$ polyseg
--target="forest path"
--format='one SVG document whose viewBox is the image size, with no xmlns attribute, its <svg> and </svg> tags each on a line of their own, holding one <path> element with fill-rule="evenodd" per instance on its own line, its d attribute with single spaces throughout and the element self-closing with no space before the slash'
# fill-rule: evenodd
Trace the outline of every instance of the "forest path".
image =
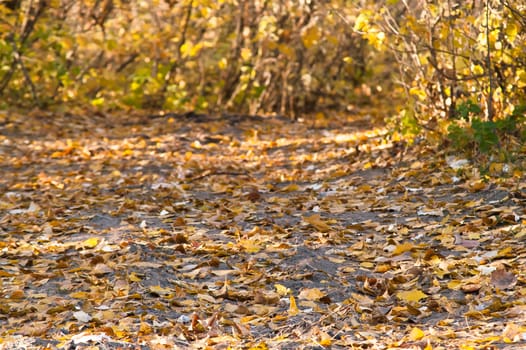
<svg viewBox="0 0 526 350">
<path fill-rule="evenodd" d="M 525 283 L 525 186 L 522 176 L 481 177 L 475 168 L 420 145 L 406 151 L 404 145 L 388 141 L 386 129 L 372 124 L 367 116 L 297 122 L 278 117 L 183 115 L 145 116 L 53 116 L 35 112 L 28 116 L 11 115 L 0 128 L 0 222 L 1 325 L 0 345 L 7 349 L 39 346 L 81 348 L 89 341 L 122 348 L 266 348 L 279 349 L 352 348 L 449 348 L 453 345 L 504 349 L 510 341 L 516 347 L 526 342 L 525 317 L 526 294 Z"/>
</svg>

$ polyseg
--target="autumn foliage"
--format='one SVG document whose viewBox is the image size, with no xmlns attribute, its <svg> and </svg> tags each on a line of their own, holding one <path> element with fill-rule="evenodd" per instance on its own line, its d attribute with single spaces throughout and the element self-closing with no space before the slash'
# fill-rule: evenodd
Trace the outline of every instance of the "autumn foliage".
<svg viewBox="0 0 526 350">
<path fill-rule="evenodd" d="M 108 108 L 163 108 L 172 110 L 243 111 L 255 114 L 272 112 L 293 115 L 298 111 L 312 109 L 319 104 L 332 106 L 352 99 L 367 71 L 365 42 L 358 33 L 349 33 L 345 19 L 349 14 L 338 7 L 344 4 L 322 5 L 315 2 L 213 1 L 89 1 L 23 2 L 17 11 L 0 6 L 4 19 L 1 23 L 0 59 L 3 69 L 0 75 L 0 91 L 7 99 L 6 104 L 32 104 L 43 105 L 72 102 Z"/>
<path fill-rule="evenodd" d="M 525 30 L 526 14 L 521 1 L 491 1 L 466 4 L 445 2 L 435 4 L 419 0 L 403 1 L 362 1 L 359 6 L 336 0 L 324 3 L 312 1 L 168 1 L 25 1 L 13 0 L 0 5 L 3 18 L 0 22 L 0 93 L 4 98 L 3 107 L 37 105 L 41 107 L 67 103 L 106 109 L 159 108 L 177 111 L 200 110 L 211 112 L 233 111 L 254 114 L 274 113 L 296 117 L 300 114 L 332 109 L 345 110 L 363 102 L 376 103 L 386 97 L 396 102 L 396 108 L 385 108 L 383 118 L 393 120 L 404 137 L 422 134 L 433 139 L 446 135 L 460 149 L 469 148 L 486 153 L 508 143 L 510 135 L 521 144 L 525 137 L 524 122 L 524 89 L 526 85 Z"/>
</svg>

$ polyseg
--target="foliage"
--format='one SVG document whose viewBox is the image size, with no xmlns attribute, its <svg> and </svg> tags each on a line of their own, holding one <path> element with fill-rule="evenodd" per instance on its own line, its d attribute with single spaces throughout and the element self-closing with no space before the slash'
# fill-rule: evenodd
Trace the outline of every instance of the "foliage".
<svg viewBox="0 0 526 350">
<path fill-rule="evenodd" d="M 517 151 L 522 145 L 523 118 L 508 119 L 526 100 L 526 22 L 525 5 L 519 0 L 493 0 L 482 2 L 432 2 L 421 0 L 348 1 L 332 0 L 327 2 L 282 0 L 277 2 L 237 0 L 211 1 L 207 0 L 161 1 L 88 0 L 64 1 L 4 1 L 0 7 L 0 93 L 3 108 L 15 106 L 54 106 L 61 110 L 72 104 L 103 109 L 159 108 L 176 111 L 234 112 L 251 114 L 268 113 L 297 117 L 301 113 L 325 111 L 330 108 L 345 110 L 363 102 L 375 103 L 386 120 L 392 120 L 406 138 L 425 137 L 440 140 L 447 134 L 456 145 L 477 145 L 477 152 L 493 152 L 502 147 Z M 499 126 L 502 120 L 507 126 Z"/>
<path fill-rule="evenodd" d="M 17 12 L 0 5 L 3 16 L 0 24 L 0 92 L 8 105 L 43 105 L 75 102 L 81 105 L 91 104 L 108 108 L 124 108 L 128 106 L 137 108 L 162 107 L 173 110 L 233 110 L 237 112 L 294 114 L 299 111 L 308 111 L 325 106 L 347 106 L 367 75 L 365 41 L 357 34 L 349 35 L 340 15 L 350 12 L 345 1 L 334 1 L 325 5 L 314 1 L 300 2 L 286 0 L 281 2 L 227 0 L 219 2 L 205 0 L 159 1 L 84 0 L 63 2 L 25 1 Z M 344 12 L 332 11 L 340 7 Z"/>
<path fill-rule="evenodd" d="M 353 28 L 362 33 L 379 52 L 392 54 L 400 68 L 399 79 L 409 101 L 405 106 L 412 109 L 422 131 L 444 132 L 447 128 L 456 143 L 464 146 L 474 141 L 482 152 L 488 152 L 503 144 L 498 142 L 496 133 L 516 134 L 523 125 L 509 123 L 509 116 L 526 101 L 525 89 L 526 83 L 526 18 L 525 5 L 519 1 L 454 2 L 433 2 L 417 0 L 395 1 L 382 2 L 370 1 L 367 6 L 376 7 L 374 11 L 362 11 Z M 402 130 L 407 131 L 403 118 L 399 118 Z M 498 120 L 505 120 L 507 127 L 502 126 Z M 459 123 L 457 117 L 468 121 Z M 524 120 L 514 119 L 516 123 Z"/>
<path fill-rule="evenodd" d="M 479 152 L 487 154 L 493 151 L 494 153 L 502 148 L 502 145 L 510 142 L 510 136 L 522 143 L 525 141 L 525 123 L 524 108 L 521 106 L 516 107 L 512 114 L 495 121 L 487 120 L 482 120 L 480 116 L 481 112 L 481 107 L 468 100 L 468 103 L 459 104 L 456 115 L 463 120 L 451 123 L 448 128 L 448 137 L 453 143 L 456 149 L 458 149 L 475 153 Z M 510 144 L 507 148 L 511 148 L 514 146 Z M 514 150 L 518 151 L 516 145 Z"/>
</svg>

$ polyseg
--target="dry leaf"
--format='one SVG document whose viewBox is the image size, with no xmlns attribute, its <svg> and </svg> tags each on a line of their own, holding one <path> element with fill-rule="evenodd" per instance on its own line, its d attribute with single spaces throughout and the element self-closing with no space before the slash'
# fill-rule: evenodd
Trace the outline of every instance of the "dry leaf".
<svg viewBox="0 0 526 350">
<path fill-rule="evenodd" d="M 276 288 L 276 292 L 281 296 L 285 296 L 290 294 L 291 292 L 292 291 L 288 288 L 280 284 L 275 284 L 274 287 Z"/>
<path fill-rule="evenodd" d="M 424 331 L 417 327 L 413 327 L 411 330 L 409 337 L 411 341 L 417 341 L 423 338 L 425 335 Z"/>
<path fill-rule="evenodd" d="M 114 270 L 105 264 L 101 263 L 99 263 L 93 268 L 91 272 L 96 275 L 100 275 L 112 273 L 114 272 Z"/>
<path fill-rule="evenodd" d="M 418 302 L 422 299 L 427 298 L 427 295 L 421 291 L 417 289 L 412 289 L 414 290 L 405 291 L 401 291 L 396 293 L 396 296 L 400 299 L 407 302 Z"/>
<path fill-rule="evenodd" d="M 411 250 L 414 246 L 412 243 L 408 242 L 401 244 L 396 246 L 392 253 L 393 256 L 396 256 L 404 253 Z"/>
<path fill-rule="evenodd" d="M 300 299 L 310 300 L 313 301 L 317 301 L 324 297 L 326 294 L 319 289 L 317 288 L 313 288 L 309 289 L 302 289 L 298 297 Z"/>
<path fill-rule="evenodd" d="M 89 249 L 94 248 L 99 244 L 99 239 L 96 237 L 92 237 L 82 242 L 82 247 L 87 248 Z"/>
<path fill-rule="evenodd" d="M 90 321 L 91 321 L 92 317 L 90 315 L 83 311 L 76 311 L 78 312 L 74 312 L 73 315 L 75 318 L 76 319 L 81 322 L 86 323 Z"/>
<path fill-rule="evenodd" d="M 304 216 L 303 219 L 306 222 L 310 224 L 317 230 L 324 233 L 329 231 L 332 228 L 323 220 L 322 220 L 319 214 L 314 214 L 310 216 Z"/>
<path fill-rule="evenodd" d="M 517 277 L 511 272 L 506 271 L 505 267 L 501 264 L 496 270 L 491 273 L 491 284 L 495 287 L 504 290 L 513 288 L 517 283 Z"/>
<path fill-rule="evenodd" d="M 296 316 L 300 311 L 297 306 L 295 298 L 291 295 L 289 298 L 290 306 L 289 304 L 288 314 L 291 316 Z"/>
</svg>

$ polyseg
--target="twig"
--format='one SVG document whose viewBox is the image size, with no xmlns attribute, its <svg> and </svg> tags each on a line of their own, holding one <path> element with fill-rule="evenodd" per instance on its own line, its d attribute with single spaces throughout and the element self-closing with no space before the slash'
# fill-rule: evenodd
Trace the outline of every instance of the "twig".
<svg viewBox="0 0 526 350">
<path fill-rule="evenodd" d="M 177 68 L 181 63 L 181 49 L 186 42 L 187 33 L 193 10 L 193 1 L 189 1 L 186 7 L 186 11 L 182 26 L 181 37 L 176 46 L 175 54 L 175 58 L 170 64 L 169 69 L 164 78 L 163 85 L 160 90 L 161 95 L 164 95 L 166 92 L 170 83 L 171 79 Z"/>
<path fill-rule="evenodd" d="M 36 89 L 36 88 L 23 62 L 22 58 L 19 53 L 20 52 L 15 52 L 15 58 L 19 65 L 23 74 L 25 79 L 29 86 L 31 91 L 32 97 L 34 101 L 38 106 L 40 103 Z"/>
<path fill-rule="evenodd" d="M 491 0 L 486 0 L 486 41 L 487 49 L 486 62 L 488 73 L 489 84 L 489 88 L 487 100 L 487 109 L 488 119 L 491 121 L 494 117 L 493 100 L 494 82 L 492 74 L 490 48 L 490 25 L 489 21 L 490 17 L 490 6 L 489 1 Z"/>
</svg>

